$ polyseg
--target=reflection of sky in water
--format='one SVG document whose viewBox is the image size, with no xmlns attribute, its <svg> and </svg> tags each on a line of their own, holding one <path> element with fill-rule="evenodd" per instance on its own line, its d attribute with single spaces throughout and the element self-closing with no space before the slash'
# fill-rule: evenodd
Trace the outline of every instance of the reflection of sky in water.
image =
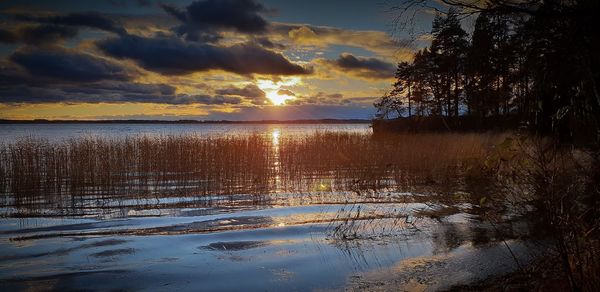
<svg viewBox="0 0 600 292">
<path fill-rule="evenodd" d="M 331 236 L 331 229 L 336 227 L 338 223 L 322 223 L 298 224 L 303 222 L 334 218 L 356 207 L 361 205 L 361 215 L 366 216 L 371 212 L 411 214 L 418 209 L 427 208 L 427 204 L 375 203 L 354 205 L 339 204 L 291 206 L 264 206 L 257 210 L 223 209 L 216 213 L 199 216 L 187 216 L 185 211 L 179 218 L 176 212 L 160 217 L 135 217 L 107 220 L 82 220 L 39 218 L 15 229 L 18 219 L 5 219 L 0 224 L 0 281 L 11 278 L 31 279 L 23 285 L 38 285 L 43 282 L 31 280 L 38 276 L 53 283 L 55 289 L 82 289 L 92 287 L 102 290 L 114 288 L 135 289 L 196 289 L 214 291 L 233 290 L 243 287 L 246 291 L 295 289 L 302 290 L 344 288 L 358 279 L 373 280 L 373 271 L 394 271 L 393 275 L 411 275 L 412 268 L 405 265 L 409 259 L 419 259 L 424 262 L 432 261 L 438 266 L 440 257 L 460 266 L 470 266 L 471 261 L 481 261 L 488 256 L 487 252 L 479 252 L 467 238 L 448 246 L 448 236 L 469 232 L 469 221 L 445 222 L 421 219 L 416 221 L 420 231 L 412 230 L 399 234 L 370 238 L 369 227 L 402 230 L 401 224 L 386 220 L 365 221 L 367 238 L 352 240 L 344 240 Z M 225 226 L 242 226 L 247 229 L 206 233 L 189 232 L 203 226 L 200 222 L 216 222 Z M 489 253 L 495 264 L 504 263 L 502 271 L 510 271 L 510 257 L 492 249 Z M 152 228 L 156 233 L 124 236 L 102 232 L 124 230 L 140 230 Z M 46 237 L 30 240 L 14 240 L 24 235 L 68 234 L 68 236 Z M 449 275 L 457 269 L 445 268 L 433 276 Z M 25 287 L 16 282 L 9 282 L 8 290 Z M 495 269 L 478 267 L 486 273 L 493 273 Z M 86 232 L 98 233 L 92 236 L 80 236 Z"/>
</svg>

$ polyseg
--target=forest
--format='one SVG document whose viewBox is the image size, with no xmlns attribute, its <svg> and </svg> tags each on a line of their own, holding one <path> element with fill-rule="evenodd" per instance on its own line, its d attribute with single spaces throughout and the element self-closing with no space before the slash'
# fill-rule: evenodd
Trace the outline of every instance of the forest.
<svg viewBox="0 0 600 292">
<path fill-rule="evenodd" d="M 378 110 L 376 119 L 390 119 L 402 117 L 440 117 L 448 121 L 463 119 L 478 122 L 495 121 L 499 123 L 517 120 L 510 127 L 524 127 L 543 135 L 552 135 L 563 141 L 575 141 L 596 144 L 599 138 L 600 100 L 598 93 L 598 36 L 594 31 L 595 17 L 600 9 L 598 1 L 461 1 L 447 0 L 442 2 L 450 6 L 446 14 L 438 11 L 432 24 L 430 45 L 417 51 L 411 62 L 403 61 L 398 64 L 393 87 L 374 105 Z M 401 14 L 408 14 L 407 9 L 416 7 L 429 8 L 427 1 L 401 1 L 400 5 L 394 8 Z"/>
</svg>

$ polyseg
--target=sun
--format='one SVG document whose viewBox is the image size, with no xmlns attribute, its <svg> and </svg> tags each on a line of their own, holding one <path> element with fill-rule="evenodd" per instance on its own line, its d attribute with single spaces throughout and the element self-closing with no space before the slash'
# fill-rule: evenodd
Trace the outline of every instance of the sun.
<svg viewBox="0 0 600 292">
<path fill-rule="evenodd" d="M 286 89 L 291 86 L 298 85 L 301 81 L 296 77 L 291 77 L 293 78 L 288 78 L 274 82 L 274 81 L 266 79 L 258 80 L 257 85 L 259 88 L 265 92 L 266 96 L 273 105 L 279 106 L 284 105 L 287 101 L 295 98 L 294 93 Z M 285 94 L 286 91 L 291 94 Z"/>
<path fill-rule="evenodd" d="M 294 97 L 289 95 L 283 94 L 279 94 L 277 90 L 272 90 L 274 91 L 270 91 L 266 92 L 266 97 L 275 105 L 281 105 L 285 104 L 286 101 L 294 98 Z"/>
</svg>

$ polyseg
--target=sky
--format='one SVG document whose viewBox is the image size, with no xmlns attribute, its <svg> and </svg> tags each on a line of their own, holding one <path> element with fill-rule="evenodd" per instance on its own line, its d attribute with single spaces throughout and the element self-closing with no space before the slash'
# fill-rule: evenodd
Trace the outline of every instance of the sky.
<svg viewBox="0 0 600 292">
<path fill-rule="evenodd" d="M 413 52 L 426 44 L 433 14 L 421 11 L 410 32 L 398 29 L 394 22 L 398 13 L 390 10 L 395 3 L 375 0 L 319 1 L 249 0 L 200 0 L 196 1 L 112 0 L 88 1 L 69 0 L 37 1 L 0 1 L 0 119 L 100 119 L 223 120 L 370 119 L 374 114 L 373 102 L 391 87 L 396 63 L 410 59 Z"/>
</svg>

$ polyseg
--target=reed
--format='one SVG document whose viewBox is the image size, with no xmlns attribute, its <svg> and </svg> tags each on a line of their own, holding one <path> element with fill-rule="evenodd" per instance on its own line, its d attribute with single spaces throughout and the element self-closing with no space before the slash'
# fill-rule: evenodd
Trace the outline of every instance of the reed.
<svg viewBox="0 0 600 292">
<path fill-rule="evenodd" d="M 81 208 L 106 199 L 137 198 L 145 199 L 166 196 L 199 196 L 241 194 L 263 195 L 276 192 L 309 193 L 349 191 L 364 194 L 369 190 L 372 195 L 386 189 L 401 191 L 421 191 L 429 188 L 435 192 L 456 191 L 464 187 L 464 172 L 469 162 L 483 160 L 506 135 L 496 134 L 403 134 L 379 136 L 351 133 L 316 132 L 305 136 L 282 136 L 276 143 L 267 135 L 250 135 L 221 137 L 181 136 L 139 136 L 116 139 L 96 137 L 84 137 L 55 142 L 32 138 L 25 138 L 10 144 L 0 145 L 0 189 L 6 206 L 31 206 L 42 204 L 51 208 Z"/>
<path fill-rule="evenodd" d="M 270 140 L 258 135 L 251 135 L 242 137 L 207 138 L 196 136 L 133 137 L 121 139 L 112 139 L 93 137 L 77 138 L 55 143 L 40 139 L 26 138 L 11 144 L 2 146 L 0 150 L 0 190 L 11 205 L 26 205 L 40 202 L 50 204 L 64 200 L 65 196 L 72 198 L 83 197 L 88 198 L 139 197 L 195 194 L 200 195 L 238 193 L 254 193 L 265 192 L 272 183 L 272 154 Z"/>
<path fill-rule="evenodd" d="M 391 134 L 376 136 L 360 134 L 318 132 L 311 136 L 282 138 L 279 146 L 282 174 L 289 189 L 305 188 L 312 184 L 314 190 L 322 189 L 324 180 L 326 189 L 351 190 L 359 191 L 392 188 L 398 191 L 421 191 L 432 186 L 436 192 L 460 190 L 464 185 L 464 174 L 470 162 L 484 160 L 493 150 L 494 146 L 503 141 L 507 134 Z"/>
</svg>

